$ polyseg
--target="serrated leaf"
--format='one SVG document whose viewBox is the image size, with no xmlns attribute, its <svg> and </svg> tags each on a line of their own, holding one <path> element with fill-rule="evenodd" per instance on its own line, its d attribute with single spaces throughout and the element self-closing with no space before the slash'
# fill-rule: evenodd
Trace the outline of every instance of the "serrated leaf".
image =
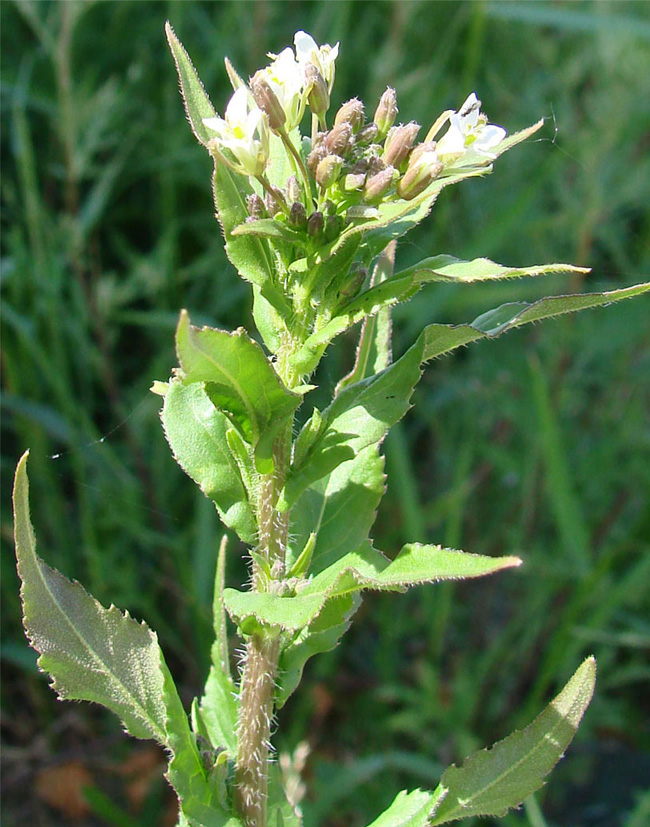
<svg viewBox="0 0 650 827">
<path fill-rule="evenodd" d="M 588 658 L 579 668 L 556 699 L 524 730 L 514 733 L 490 748 L 476 753 L 466 760 L 461 767 L 450 766 L 441 777 L 440 787 L 448 790 L 443 801 L 433 810 L 430 825 L 443 824 L 457 819 L 475 816 L 504 816 L 509 809 L 517 806 L 542 785 L 546 776 L 560 759 L 573 737 L 595 690 L 596 664 L 594 658 Z"/>
<path fill-rule="evenodd" d="M 270 593 L 244 592 L 229 588 L 224 591 L 225 606 L 232 619 L 239 625 L 249 617 L 267 625 L 290 631 L 298 631 L 308 626 L 317 618 L 328 600 L 364 590 L 403 591 L 410 586 L 442 580 L 475 578 L 520 565 L 521 561 L 515 557 L 493 558 L 461 552 L 430 545 L 412 544 L 405 545 L 393 562 L 367 543 L 355 551 L 347 554 L 300 587 L 295 596 L 282 596 Z"/>
<path fill-rule="evenodd" d="M 389 808 L 376 819 L 369 827 L 427 827 L 430 813 L 435 804 L 444 797 L 444 791 L 435 795 L 418 789 L 410 792 L 403 791 L 399 793 Z"/>
<path fill-rule="evenodd" d="M 308 338 L 295 356 L 293 362 L 298 370 L 310 369 L 316 357 L 320 357 L 323 347 L 328 344 L 337 336 L 355 324 L 415 295 L 424 284 L 437 281 L 468 282 L 570 272 L 587 273 L 588 269 L 565 264 L 550 264 L 521 268 L 507 267 L 482 258 L 471 261 L 464 261 L 448 255 L 441 255 L 429 258 L 375 285 L 341 308 L 331 320 Z"/>
<path fill-rule="evenodd" d="M 62 700 L 86 700 L 102 704 L 120 717 L 128 733 L 139 738 L 152 738 L 166 745 L 166 712 L 163 700 L 164 663 L 155 633 L 115 607 L 105 608 L 77 583 L 70 581 L 57 571 L 44 563 L 36 553 L 36 541 L 30 519 L 28 478 L 26 468 L 28 453 L 24 453 L 17 467 L 14 488 L 14 517 L 16 552 L 23 605 L 25 631 L 33 647 L 40 655 L 38 662 L 40 668 L 51 675 L 53 688 Z"/>
<path fill-rule="evenodd" d="M 182 311 L 176 335 L 176 349 L 184 380 L 189 383 L 203 382 L 207 394 L 215 406 L 227 415 L 254 449 L 261 448 L 263 459 L 270 458 L 273 437 L 284 422 L 302 402 L 302 396 L 291 392 L 282 382 L 259 345 L 240 328 L 232 333 L 208 327 L 198 328 L 191 325 L 187 313 Z M 258 451 L 256 460 L 261 457 Z"/>
<path fill-rule="evenodd" d="M 175 378 L 170 383 L 161 414 L 161 418 L 166 438 L 179 465 L 199 486 L 205 495 L 214 502 L 224 524 L 233 529 L 245 543 L 253 543 L 256 535 L 256 521 L 237 463 L 229 448 L 226 435 L 231 426 L 230 420 L 213 405 L 201 383 L 186 384 Z"/>
<path fill-rule="evenodd" d="M 203 123 L 203 119 L 214 117 L 216 113 L 192 63 L 185 49 L 176 36 L 168 20 L 165 25 L 165 30 L 167 38 L 177 70 L 182 95 L 187 115 L 192 129 L 198 141 L 206 146 L 211 138 L 214 138 L 214 132 L 206 127 Z"/>
<path fill-rule="evenodd" d="M 430 325 L 425 329 L 414 347 L 422 348 L 423 362 L 448 353 L 461 346 L 483 338 L 491 338 L 528 323 L 556 317 L 564 314 L 600 306 L 604 306 L 621 300 L 638 296 L 650 291 L 650 283 L 643 283 L 629 287 L 600 293 L 590 293 L 543 298 L 533 303 L 520 302 L 507 304 L 481 315 L 469 325 Z"/>
</svg>

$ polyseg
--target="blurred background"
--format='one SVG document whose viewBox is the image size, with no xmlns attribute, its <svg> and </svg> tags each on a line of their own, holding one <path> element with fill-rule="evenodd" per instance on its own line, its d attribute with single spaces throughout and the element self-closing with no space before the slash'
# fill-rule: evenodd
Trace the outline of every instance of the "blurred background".
<svg viewBox="0 0 650 827">
<path fill-rule="evenodd" d="M 387 83 L 396 87 L 401 119 L 429 123 L 476 91 L 492 121 L 515 131 L 545 116 L 543 132 L 499 160 L 495 174 L 443 192 L 430 218 L 398 247 L 398 268 L 440 251 L 520 266 L 559 260 L 593 267 L 588 278 L 555 277 L 514 283 L 431 287 L 395 313 L 396 353 L 402 353 L 426 322 L 464 323 L 500 303 L 562 292 L 618 288 L 650 277 L 650 109 L 650 3 L 641 2 L 46 2 L 0 3 L 2 30 L 2 214 L 3 366 L 2 425 L 3 822 L 6 826 L 153 827 L 175 824 L 174 800 L 162 776 L 165 758 L 155 747 L 123 737 L 116 718 L 91 705 L 58 703 L 22 633 L 11 537 L 10 486 L 17 457 L 29 447 L 32 511 L 42 557 L 80 581 L 105 605 L 116 604 L 155 628 L 186 703 L 201 689 L 209 661 L 211 584 L 221 527 L 212 506 L 173 462 L 158 421 L 159 399 L 147 391 L 154 379 L 166 380 L 174 363 L 173 334 L 179 308 L 187 307 L 194 321 L 227 328 L 251 324 L 249 291 L 226 260 L 211 201 L 211 161 L 188 130 L 162 25 L 169 18 L 221 113 L 231 92 L 222 61 L 227 54 L 243 76 L 252 73 L 304 28 L 319 42 L 341 42 L 333 107 L 356 94 L 371 113 Z M 280 715 L 277 748 L 291 754 L 307 739 L 305 826 L 365 827 L 402 788 L 434 787 L 444 766 L 526 724 L 590 652 L 599 658 L 598 692 L 569 754 L 537 797 L 499 824 L 538 827 L 641 827 L 650 823 L 650 418 L 650 302 L 643 298 L 508 334 L 431 364 L 415 395 L 415 407 L 385 443 L 390 484 L 374 531 L 378 546 L 392 554 L 407 540 L 435 542 L 483 554 L 520 554 L 523 568 L 482 581 L 417 589 L 404 596 L 368 596 L 340 648 L 309 663 L 303 685 Z M 350 362 L 354 344 L 350 337 L 334 348 L 318 381 L 328 392 Z M 231 543 L 230 578 L 236 586 L 244 580 L 238 545 Z"/>
</svg>

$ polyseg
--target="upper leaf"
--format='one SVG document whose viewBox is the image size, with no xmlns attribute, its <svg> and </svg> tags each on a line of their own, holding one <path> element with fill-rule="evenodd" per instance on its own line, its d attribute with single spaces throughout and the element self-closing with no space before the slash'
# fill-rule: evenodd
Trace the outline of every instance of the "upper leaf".
<svg viewBox="0 0 650 827">
<path fill-rule="evenodd" d="M 490 748 L 473 754 L 460 768 L 452 766 L 443 773 L 439 789 L 446 790 L 445 798 L 432 810 L 431 826 L 471 816 L 504 816 L 509 809 L 517 806 L 542 785 L 545 777 L 560 759 L 573 737 L 593 694 L 596 674 L 596 664 L 594 658 L 588 658 L 579 668 L 556 699 L 523 731 L 514 733 Z"/>
<path fill-rule="evenodd" d="M 244 439 L 257 449 L 263 437 L 265 438 L 256 454 L 259 469 L 260 462 L 270 461 L 271 439 L 289 415 L 293 413 L 302 402 L 302 397 L 286 388 L 258 344 L 249 338 L 241 327 L 233 333 L 211 328 L 196 328 L 191 325 L 187 313 L 182 311 L 176 337 L 177 353 L 185 381 L 189 383 L 203 383 L 207 394 L 217 408 L 225 413 L 237 427 Z"/>
<path fill-rule="evenodd" d="M 298 369 L 306 371 L 313 369 L 315 360 L 320 357 L 323 347 L 341 333 L 360 321 L 379 312 L 383 309 L 412 298 L 425 283 L 438 281 L 469 282 L 568 272 L 587 273 L 588 269 L 565 264 L 551 264 L 520 268 L 503 266 L 484 258 L 464 261 L 445 254 L 425 259 L 425 260 L 373 286 L 342 307 L 331 320 L 308 338 L 293 360 Z"/>
<path fill-rule="evenodd" d="M 199 486 L 205 495 L 213 500 L 225 525 L 233 529 L 245 543 L 252 543 L 256 535 L 256 523 L 252 506 L 237 463 L 228 445 L 227 433 L 231 426 L 229 419 L 213 405 L 201 383 L 185 384 L 177 379 L 172 379 L 166 392 L 161 417 L 166 438 L 179 465 Z"/>
<path fill-rule="evenodd" d="M 347 554 L 298 588 L 296 596 L 282 596 L 270 593 L 244 592 L 226 588 L 224 595 L 227 611 L 238 625 L 248 618 L 289 631 L 297 631 L 307 626 L 317 618 L 328 600 L 363 590 L 402 591 L 409 586 L 441 580 L 475 578 L 518 565 L 522 562 L 516 557 L 494 558 L 466 553 L 429 545 L 413 544 L 405 545 L 393 562 L 367 543 L 355 551 Z"/>
<path fill-rule="evenodd" d="M 203 124 L 203 119 L 215 117 L 215 111 L 190 59 L 186 51 L 176 36 L 168 20 L 165 25 L 165 30 L 169 45 L 175 62 L 186 112 L 193 132 L 200 143 L 206 147 L 210 139 L 214 137 L 214 133 Z"/>
<path fill-rule="evenodd" d="M 120 717 L 128 733 L 139 738 L 152 738 L 166 745 L 166 708 L 163 698 L 164 664 L 155 633 L 115 607 L 104 608 L 76 582 L 72 582 L 46 564 L 37 556 L 34 532 L 30 520 L 28 479 L 26 470 L 27 452 L 17 466 L 14 489 L 14 518 L 16 551 L 26 633 L 33 648 L 40 653 L 39 667 L 51 675 L 53 687 L 61 699 L 86 700 L 102 704 Z"/>
</svg>

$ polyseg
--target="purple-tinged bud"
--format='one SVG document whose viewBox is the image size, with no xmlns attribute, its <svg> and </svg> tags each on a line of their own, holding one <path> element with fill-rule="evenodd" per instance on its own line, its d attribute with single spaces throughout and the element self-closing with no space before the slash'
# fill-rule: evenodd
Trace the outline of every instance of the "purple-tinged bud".
<svg viewBox="0 0 650 827">
<path fill-rule="evenodd" d="M 324 218 L 322 212 L 316 211 L 309 216 L 307 223 L 307 230 L 309 235 L 314 238 L 322 233 L 324 226 Z"/>
<path fill-rule="evenodd" d="M 406 172 L 397 185 L 397 193 L 399 197 L 407 201 L 411 200 L 424 191 L 440 174 L 443 169 L 443 165 L 436 154 L 434 141 L 420 145 L 413 150 Z"/>
<path fill-rule="evenodd" d="M 362 189 L 365 183 L 366 177 L 366 173 L 348 173 L 343 180 L 343 189 L 347 191 L 353 191 Z"/>
<path fill-rule="evenodd" d="M 303 230 L 307 223 L 306 209 L 304 205 L 301 201 L 294 201 L 291 206 L 289 216 L 289 223 L 292 227 Z"/>
<path fill-rule="evenodd" d="M 370 155 L 367 159 L 367 170 L 369 175 L 371 176 L 387 168 L 388 166 L 382 158 L 377 155 Z"/>
<path fill-rule="evenodd" d="M 335 203 L 331 200 L 327 199 L 322 206 L 322 211 L 327 215 L 335 215 L 337 211 Z"/>
<path fill-rule="evenodd" d="M 398 111 L 395 90 L 388 86 L 382 95 L 374 115 L 373 121 L 377 125 L 380 140 L 384 138 L 395 122 Z"/>
<path fill-rule="evenodd" d="M 364 146 L 369 144 L 377 140 L 379 135 L 379 130 L 377 126 L 374 122 L 367 124 L 356 133 L 356 144 Z"/>
<path fill-rule="evenodd" d="M 324 234 L 327 241 L 333 241 L 342 231 L 344 227 L 344 220 L 342 216 L 336 215 L 328 215 L 325 220 Z"/>
<path fill-rule="evenodd" d="M 335 116 L 334 125 L 338 125 L 344 123 L 349 123 L 352 127 L 354 133 L 357 133 L 364 123 L 365 113 L 363 104 L 358 98 L 354 98 L 342 104 Z"/>
<path fill-rule="evenodd" d="M 310 152 L 307 158 L 307 167 L 314 176 L 319 163 L 330 154 L 324 142 L 321 142 Z"/>
<path fill-rule="evenodd" d="M 307 92 L 307 99 L 310 107 L 313 113 L 319 116 L 325 115 L 329 107 L 330 99 L 327 84 L 317 67 L 311 63 L 307 63 L 305 70 L 305 76 Z"/>
<path fill-rule="evenodd" d="M 286 120 L 286 115 L 283 108 L 273 90 L 264 76 L 263 70 L 259 70 L 253 77 L 250 82 L 250 86 L 253 97 L 258 107 L 267 114 L 269 121 L 269 126 L 271 130 L 276 131 L 283 127 Z"/>
<path fill-rule="evenodd" d="M 385 142 L 382 158 L 386 164 L 399 168 L 409 155 L 421 126 L 414 122 L 391 128 Z"/>
<path fill-rule="evenodd" d="M 330 130 L 325 139 L 324 143 L 327 148 L 329 153 L 345 157 L 351 145 L 352 139 L 352 126 L 348 123 L 343 123 L 335 126 Z"/>
<path fill-rule="evenodd" d="M 319 163 L 316 169 L 315 176 L 316 181 L 321 187 L 326 188 L 332 185 L 338 178 L 344 162 L 343 158 L 337 155 L 328 155 Z"/>
<path fill-rule="evenodd" d="M 285 188 L 288 203 L 292 203 L 301 200 L 302 196 L 302 189 L 296 176 L 292 175 L 287 180 Z"/>
<path fill-rule="evenodd" d="M 252 220 L 258 220 L 266 217 L 267 215 L 266 208 L 263 200 L 259 194 L 255 193 L 247 196 L 246 202 L 249 215 Z"/>
<path fill-rule="evenodd" d="M 395 169 L 390 165 L 384 169 L 376 173 L 367 179 L 363 190 L 366 201 L 375 201 L 379 199 L 389 190 L 393 183 L 396 173 Z"/>
<path fill-rule="evenodd" d="M 264 200 L 268 214 L 272 217 L 283 211 L 283 208 L 286 204 L 283 193 L 278 188 L 273 188 L 273 192 L 266 192 Z"/>
</svg>

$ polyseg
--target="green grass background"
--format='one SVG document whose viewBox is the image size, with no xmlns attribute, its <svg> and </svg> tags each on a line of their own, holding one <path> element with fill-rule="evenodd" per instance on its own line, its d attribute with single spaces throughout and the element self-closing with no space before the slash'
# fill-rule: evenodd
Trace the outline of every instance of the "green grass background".
<svg viewBox="0 0 650 827">
<path fill-rule="evenodd" d="M 215 106 L 222 112 L 230 91 L 222 61 L 226 54 L 244 76 L 264 64 L 266 51 L 280 51 L 302 27 L 320 42 L 341 43 L 333 105 L 357 94 L 371 112 L 387 83 L 396 86 L 401 118 L 428 124 L 475 89 L 491 119 L 513 131 L 546 116 L 542 134 L 502 158 L 492 176 L 444 192 L 428 220 L 400 244 L 398 267 L 438 251 L 520 265 L 562 260 L 594 268 L 588 278 L 429 288 L 395 313 L 396 351 L 401 353 L 427 321 L 463 322 L 504 301 L 574 290 L 615 288 L 650 276 L 650 3 L 636 2 L 42 2 L 5 0 L 2 4 L 2 257 L 3 333 L 2 554 L 4 817 L 9 825 L 163 825 L 170 807 L 162 778 L 151 785 L 137 814 L 110 770 L 140 748 L 120 735 L 116 720 L 89 706 L 57 704 L 23 636 L 11 541 L 10 486 L 16 459 L 29 446 L 33 517 L 43 557 L 108 604 L 112 602 L 155 627 L 186 700 L 199 691 L 209 663 L 211 581 L 221 529 L 212 507 L 172 461 L 158 421 L 159 401 L 147 388 L 174 366 L 173 331 L 179 308 L 188 307 L 193 320 L 229 328 L 250 323 L 250 295 L 225 258 L 211 202 L 210 161 L 188 129 L 162 28 L 168 17 L 192 56 Z M 520 570 L 464 585 L 422 588 L 403 596 L 370 596 L 340 648 L 310 663 L 302 689 L 280 714 L 276 744 L 285 753 L 308 739 L 306 826 L 363 827 L 403 788 L 435 786 L 441 768 L 526 723 L 589 652 L 599 659 L 597 695 L 569 755 L 534 801 L 501 823 L 537 827 L 639 827 L 650 822 L 650 510 L 650 303 L 644 298 L 480 343 L 428 368 L 409 415 L 385 442 L 390 484 L 376 524 L 378 545 L 389 552 L 416 538 L 486 554 L 519 553 L 526 562 Z M 74 822 L 33 793 L 41 771 L 77 760 L 92 771 L 88 813 Z M 329 390 L 351 359 L 351 338 L 334 349 L 318 379 Z M 235 544 L 230 563 L 233 583 L 244 579 Z"/>
</svg>

